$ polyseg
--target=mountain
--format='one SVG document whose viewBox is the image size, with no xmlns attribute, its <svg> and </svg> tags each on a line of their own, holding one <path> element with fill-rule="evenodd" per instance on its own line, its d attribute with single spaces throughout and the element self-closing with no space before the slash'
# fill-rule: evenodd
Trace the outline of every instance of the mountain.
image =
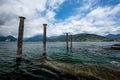
<svg viewBox="0 0 120 80">
<path fill-rule="evenodd" d="M 5 36 L 1 35 L 0 37 L 0 41 L 16 41 L 18 40 L 14 37 L 10 35 L 9 36 Z"/>
<path fill-rule="evenodd" d="M 93 34 L 87 34 L 83 33 L 85 34 L 77 34 L 73 35 L 73 40 L 76 41 L 111 41 L 111 40 L 105 37 L 99 35 Z"/>
<path fill-rule="evenodd" d="M 85 34 L 76 34 L 72 36 L 73 41 L 78 41 L 76 42 L 83 41 L 111 41 L 113 40 L 99 35 L 93 34 L 89 34 L 83 33 Z M 54 41 L 65 41 L 65 35 L 61 37 L 59 37 L 53 40 Z"/>
<path fill-rule="evenodd" d="M 113 34 L 108 34 L 106 37 L 110 39 L 114 39 L 115 40 L 120 41 L 120 34 L 115 34 L 117 35 Z"/>
<path fill-rule="evenodd" d="M 25 42 L 30 42 L 39 41 L 43 41 L 43 35 L 37 35 L 27 38 L 24 39 Z M 61 38 L 65 35 L 61 35 L 59 36 L 53 36 L 45 38 L 48 40 L 46 41 L 54 41 L 52 40 L 59 38 Z"/>
<path fill-rule="evenodd" d="M 79 41 L 77 42 L 82 41 L 112 41 L 112 39 L 109 39 L 105 37 L 99 35 L 93 34 L 77 34 L 73 35 L 73 41 Z M 65 35 L 61 35 L 59 36 L 55 36 L 47 37 L 47 41 L 65 41 L 66 40 L 66 36 Z M 24 39 L 24 41 L 28 42 L 41 41 L 43 40 L 43 35 L 36 35 L 34 36 L 33 36 L 29 38 Z M 70 38 L 69 39 L 70 41 Z"/>
<path fill-rule="evenodd" d="M 47 38 L 51 41 L 52 41 L 59 38 L 59 39 L 62 38 L 60 39 L 65 38 L 65 35 L 60 35 L 58 36 L 52 36 Z"/>
<path fill-rule="evenodd" d="M 29 42 L 30 41 L 34 41 L 32 42 L 37 41 L 42 41 L 43 40 L 43 36 L 41 35 L 37 35 L 27 38 L 25 38 L 24 41 Z"/>
</svg>

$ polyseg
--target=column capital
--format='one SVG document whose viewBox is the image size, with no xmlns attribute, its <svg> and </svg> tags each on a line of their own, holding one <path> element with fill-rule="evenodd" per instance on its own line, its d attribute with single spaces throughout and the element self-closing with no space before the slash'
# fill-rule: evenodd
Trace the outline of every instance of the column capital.
<svg viewBox="0 0 120 80">
<path fill-rule="evenodd" d="M 19 18 L 23 19 L 27 19 L 25 17 L 21 16 L 19 16 Z"/>
<path fill-rule="evenodd" d="M 47 24 L 43 24 L 43 26 L 47 26 Z"/>
</svg>

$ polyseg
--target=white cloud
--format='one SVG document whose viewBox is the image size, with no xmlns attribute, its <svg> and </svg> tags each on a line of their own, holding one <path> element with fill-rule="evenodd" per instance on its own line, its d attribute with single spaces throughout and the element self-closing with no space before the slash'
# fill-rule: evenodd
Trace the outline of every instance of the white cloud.
<svg viewBox="0 0 120 80">
<path fill-rule="evenodd" d="M 48 0 L 47 4 L 50 10 L 54 10 L 58 9 L 60 5 L 65 1 L 63 0 Z"/>
<path fill-rule="evenodd" d="M 54 20 L 55 14 L 56 16 L 55 12 L 48 10 L 46 13 L 46 18 L 51 21 Z"/>
<path fill-rule="evenodd" d="M 8 34 L 13 35 L 17 37 L 18 32 L 19 18 L 17 17 L 21 16 L 25 16 L 26 17 L 25 22 L 24 36 L 27 37 L 34 36 L 32 35 L 38 34 L 42 34 L 42 30 L 43 26 L 44 23 L 48 23 L 48 24 L 55 20 L 54 18 L 56 14 L 54 11 L 54 10 L 58 9 L 60 5 L 65 1 L 63 0 L 36 0 L 32 1 L 28 0 L 7 0 L 3 1 L 4 0 L 0 1 L 1 2 L 2 2 L 2 5 L 0 5 L 0 12 L 1 10 L 0 14 L 1 18 L 0 21 L 4 22 L 4 25 L 0 25 L 0 34 L 8 35 L 10 35 Z M 50 7 L 47 7 L 48 6 Z"/>
<path fill-rule="evenodd" d="M 114 7 L 109 6 L 107 7 L 99 7 L 95 9 L 94 9 L 84 17 L 82 19 L 81 16 L 80 17 L 79 12 L 76 16 L 72 16 L 67 19 L 66 20 L 62 22 L 55 26 L 58 27 L 59 27 L 59 31 L 61 34 L 65 32 L 70 32 L 74 34 L 79 33 L 89 33 L 101 35 L 106 35 L 107 32 L 107 34 L 109 33 L 114 34 L 118 34 L 120 30 L 120 25 L 116 26 L 117 25 L 114 25 L 118 23 L 113 19 L 116 18 L 116 15 L 119 14 L 120 10 L 120 6 L 119 6 L 120 4 L 119 4 Z M 57 31 L 56 32 L 57 34 Z"/>
<path fill-rule="evenodd" d="M 76 9 L 80 11 L 76 11 L 76 15 L 72 15 L 68 18 L 60 22 L 59 22 L 55 19 L 56 11 L 57 10 L 59 10 L 60 6 L 64 1 L 65 0 L 36 0 L 32 1 L 28 0 L 13 0 L 15 1 L 10 0 L 6 0 L 1 6 L 0 4 L 0 13 L 1 19 L 0 21 L 4 20 L 4 24 L 0 25 L 0 34 L 4 34 L 6 35 L 10 34 L 16 36 L 17 38 L 18 30 L 19 20 L 18 16 L 22 16 L 21 15 L 26 17 L 24 31 L 24 37 L 29 37 L 38 34 L 42 34 L 43 32 L 43 24 L 46 23 L 48 24 L 47 31 L 47 35 L 49 36 L 56 35 L 60 35 L 64 33 L 69 32 L 74 34 L 81 33 L 92 33 L 101 35 L 105 35 L 107 33 L 118 34 L 120 31 L 120 25 L 116 25 L 118 22 L 113 19 L 116 19 L 116 15 L 119 15 L 120 11 L 120 4 L 117 5 L 113 7 L 114 6 L 99 7 L 101 6 L 94 8 L 92 7 L 94 4 L 92 4 L 92 0 L 90 0 L 87 2 L 87 0 L 83 0 L 88 3 L 82 4 L 84 5 L 80 7 L 82 8 Z M 90 9 L 91 11 L 84 17 L 82 17 L 81 12 L 81 11 L 85 9 L 86 10 Z M 95 1 L 95 5 L 96 3 L 97 5 L 97 1 Z M 78 1 L 80 0 L 76 0 Z M 55 23 L 56 22 L 58 23 Z"/>
</svg>

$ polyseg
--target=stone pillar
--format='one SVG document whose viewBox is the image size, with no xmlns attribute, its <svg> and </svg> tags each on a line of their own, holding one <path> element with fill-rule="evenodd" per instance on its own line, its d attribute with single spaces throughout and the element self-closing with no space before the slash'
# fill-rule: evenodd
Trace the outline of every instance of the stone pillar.
<svg viewBox="0 0 120 80">
<path fill-rule="evenodd" d="M 66 33 L 66 49 L 69 50 L 68 43 L 68 33 Z"/>
<path fill-rule="evenodd" d="M 17 53 L 16 60 L 19 61 L 21 60 L 22 56 L 22 48 L 23 38 L 24 26 L 24 21 L 25 17 L 20 16 L 19 19 L 20 17 L 19 28 L 18 38 L 17 45 Z"/>
<path fill-rule="evenodd" d="M 71 44 L 70 49 L 71 47 L 71 53 L 72 51 L 72 35 L 70 35 L 70 40 Z"/>
<path fill-rule="evenodd" d="M 43 24 L 44 28 L 43 33 L 43 56 L 46 57 L 46 32 L 47 24 Z"/>
</svg>

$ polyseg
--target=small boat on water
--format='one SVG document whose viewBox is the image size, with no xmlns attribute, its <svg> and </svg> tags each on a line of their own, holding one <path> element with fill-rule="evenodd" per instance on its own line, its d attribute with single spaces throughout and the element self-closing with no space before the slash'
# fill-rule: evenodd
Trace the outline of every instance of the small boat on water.
<svg viewBox="0 0 120 80">
<path fill-rule="evenodd" d="M 118 50 L 120 50 L 120 44 L 113 44 L 111 47 L 111 49 Z"/>
</svg>

